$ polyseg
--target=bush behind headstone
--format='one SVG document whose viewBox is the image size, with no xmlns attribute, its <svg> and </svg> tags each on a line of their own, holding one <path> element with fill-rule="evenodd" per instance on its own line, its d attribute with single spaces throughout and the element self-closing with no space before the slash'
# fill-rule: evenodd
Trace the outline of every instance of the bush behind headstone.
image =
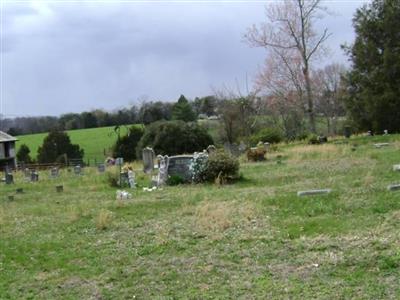
<svg viewBox="0 0 400 300">
<path fill-rule="evenodd" d="M 205 129 L 196 123 L 186 123 L 183 121 L 178 120 L 176 121 L 161 121 L 153 123 L 146 127 L 143 135 L 137 147 L 137 157 L 141 157 L 141 155 L 143 148 L 148 147 L 153 148 L 156 154 L 167 155 L 175 155 L 179 154 L 192 153 L 206 149 L 208 145 L 213 144 L 213 140 L 212 138 Z"/>
</svg>

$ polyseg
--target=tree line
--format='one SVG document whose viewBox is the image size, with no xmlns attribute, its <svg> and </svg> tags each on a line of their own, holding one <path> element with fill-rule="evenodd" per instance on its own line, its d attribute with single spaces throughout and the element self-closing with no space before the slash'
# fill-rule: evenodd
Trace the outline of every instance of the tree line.
<svg viewBox="0 0 400 300">
<path fill-rule="evenodd" d="M 7 118 L 3 118 L 0 123 L 0 130 L 7 132 L 13 136 L 46 132 L 56 129 L 61 131 L 66 130 L 93 128 L 109 126 L 117 126 L 129 124 L 149 124 L 161 120 L 176 120 L 193 121 L 201 114 L 209 116 L 216 114 L 216 107 L 217 101 L 215 96 L 197 97 L 193 100 L 189 100 L 182 94 L 176 102 L 150 101 L 146 101 L 139 105 L 135 105 L 110 112 L 101 109 L 97 109 L 80 113 L 70 113 L 64 114 L 58 117 L 54 116 L 25 117 Z"/>
</svg>

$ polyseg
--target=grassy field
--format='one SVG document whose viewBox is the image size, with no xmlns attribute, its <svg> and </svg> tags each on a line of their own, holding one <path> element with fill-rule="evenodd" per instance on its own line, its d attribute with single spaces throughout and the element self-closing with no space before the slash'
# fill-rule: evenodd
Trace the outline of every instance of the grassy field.
<svg viewBox="0 0 400 300">
<path fill-rule="evenodd" d="M 400 136 L 393 135 L 388 137 L 357 138 L 321 145 L 280 145 L 277 152 L 271 153 L 265 163 L 241 163 L 242 180 L 232 185 L 191 185 L 170 187 L 147 193 L 140 188 L 133 192 L 133 199 L 124 202 L 115 200 L 115 189 L 107 186 L 105 175 L 88 168 L 80 179 L 65 170 L 59 179 L 52 180 L 42 171 L 40 183 L 23 183 L 22 174 L 18 174 L 15 186 L 1 186 L 0 211 L 0 299 L 277 299 L 400 299 L 400 192 L 389 192 L 386 185 L 400 182 L 400 173 L 392 172 L 392 165 L 400 162 Z M 332 188 L 332 194 L 298 198 L 296 191 L 312 188 Z M 24 188 L 25 194 L 16 194 L 13 202 L 6 199 L 18 187 Z M 140 186 L 148 185 L 148 178 L 138 173 Z M 389 146 L 377 149 L 372 144 L 376 142 L 390 142 Z M 56 194 L 55 185 L 63 183 L 65 192 Z"/>
<path fill-rule="evenodd" d="M 87 160 L 87 159 L 100 161 L 104 161 L 104 149 L 107 153 L 117 139 L 117 135 L 114 131 L 114 126 L 109 127 L 105 127 L 88 129 L 74 130 L 67 131 L 71 139 L 72 143 L 81 145 L 79 146 L 84 149 L 85 153 L 84 159 Z M 32 157 L 35 158 L 37 154 L 38 147 L 42 145 L 44 139 L 47 135 L 47 133 L 41 133 L 39 134 L 26 135 L 18 136 L 17 149 L 18 150 L 20 145 L 25 144 L 30 148 Z M 127 127 L 122 126 L 120 133 L 122 137 L 127 131 Z"/>
</svg>

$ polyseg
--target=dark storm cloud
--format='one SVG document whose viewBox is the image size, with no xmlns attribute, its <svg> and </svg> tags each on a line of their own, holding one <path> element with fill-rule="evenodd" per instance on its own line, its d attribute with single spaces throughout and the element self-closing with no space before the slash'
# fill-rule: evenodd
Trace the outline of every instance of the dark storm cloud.
<svg viewBox="0 0 400 300">
<path fill-rule="evenodd" d="M 212 87 L 220 87 L 225 84 L 234 86 L 237 79 L 243 90 L 247 74 L 251 78 L 264 58 L 264 50 L 251 48 L 242 42 L 242 36 L 248 26 L 263 20 L 264 8 L 261 3 L 226 3 L 222 4 L 178 3 L 118 3 L 62 3 L 36 4 L 9 4 L 4 5 L 3 68 L 4 79 L 3 84 L 4 113 L 15 115 L 57 114 L 94 108 L 112 109 L 133 103 L 144 94 L 151 100 L 176 100 L 181 92 L 189 97 L 201 96 L 212 93 Z M 339 26 L 334 21 L 330 21 L 336 29 L 344 25 L 339 35 L 334 35 L 336 45 L 345 41 L 341 39 L 342 33 L 352 33 L 349 18 L 357 5 L 339 6 L 329 2 L 343 14 L 340 18 L 348 20 Z M 343 55 L 335 54 L 334 58 L 343 60 Z"/>
</svg>

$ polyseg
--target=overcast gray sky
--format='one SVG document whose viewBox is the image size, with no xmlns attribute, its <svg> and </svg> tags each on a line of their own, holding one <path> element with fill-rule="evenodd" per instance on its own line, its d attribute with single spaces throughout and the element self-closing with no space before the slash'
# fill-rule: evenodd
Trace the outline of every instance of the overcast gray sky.
<svg viewBox="0 0 400 300">
<path fill-rule="evenodd" d="M 241 39 L 247 27 L 265 20 L 264 9 L 266 3 L 246 1 L 236 2 L 186 1 L 165 2 L 159 1 L 150 3 L 130 1 L 13 1 L 1 0 L 2 4 L 2 83 L 0 113 L 7 116 L 44 115 L 57 115 L 68 112 L 78 112 L 98 108 L 111 110 L 137 103 L 142 99 L 153 100 L 176 101 L 181 93 L 190 98 L 212 94 L 213 90 L 225 86 L 235 87 L 237 81 L 243 93 L 247 75 L 249 85 L 259 66 L 263 63 L 265 52 L 261 49 L 249 48 Z M 332 55 L 326 61 L 346 63 L 347 59 L 339 48 L 345 42 L 351 43 L 354 37 L 351 21 L 354 11 L 366 1 L 325 1 L 325 6 L 335 13 L 323 19 L 320 25 L 328 28 L 332 34 L 328 42 Z"/>
</svg>

